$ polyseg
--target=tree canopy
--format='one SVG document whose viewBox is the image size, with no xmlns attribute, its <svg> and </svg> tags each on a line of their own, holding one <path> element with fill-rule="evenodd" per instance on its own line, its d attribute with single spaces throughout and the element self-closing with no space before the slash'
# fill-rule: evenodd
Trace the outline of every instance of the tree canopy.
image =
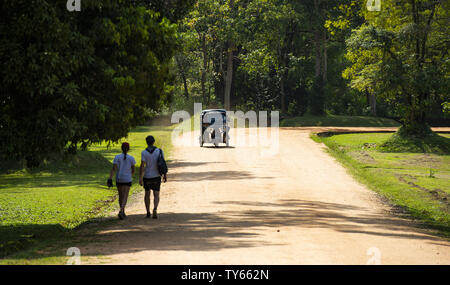
<svg viewBox="0 0 450 285">
<path fill-rule="evenodd" d="M 357 0 L 326 1 L 322 0 L 294 1 L 264 0 L 221 1 L 217 0 L 199 0 L 180 25 L 179 31 L 184 42 L 183 47 L 177 54 L 177 81 L 175 92 L 182 98 L 192 101 L 192 96 L 207 105 L 246 109 L 279 109 L 284 116 L 302 115 L 306 113 L 321 114 L 366 115 L 396 117 L 413 133 L 419 129 L 426 130 L 427 114 L 444 117 L 448 99 L 448 2 L 432 0 L 377 1 Z"/>
<path fill-rule="evenodd" d="M 114 142 L 127 135 L 129 130 L 164 110 L 191 109 L 194 101 L 212 107 L 247 110 L 280 110 L 283 117 L 310 114 L 363 115 L 397 117 L 402 121 L 404 134 L 425 134 L 430 131 L 426 123 L 430 115 L 445 118 L 449 117 L 449 58 L 448 1 L 436 0 L 369 1 L 365 0 L 150 0 L 117 1 L 101 0 L 83 0 L 81 12 L 68 12 L 64 1 L 48 0 L 7 0 L 0 3 L 0 60 L 1 64 L 0 123 L 1 156 L 26 160 L 29 167 L 37 165 L 52 153 L 72 153 L 93 143 L 104 141 Z"/>
<path fill-rule="evenodd" d="M 402 115 L 403 131 L 410 135 L 419 132 L 428 132 L 425 122 L 426 116 L 430 113 L 433 102 L 440 102 L 447 98 L 449 87 L 448 58 L 449 42 L 448 13 L 449 9 L 447 1 L 428 1 L 418 0 L 406 1 L 400 5 L 395 1 L 385 1 L 383 3 L 383 8 L 377 16 L 366 13 L 366 22 L 353 32 L 347 40 L 347 57 L 353 64 L 345 70 L 344 76 L 352 79 L 351 86 L 361 91 L 367 90 L 387 99 L 398 108 Z"/>
<path fill-rule="evenodd" d="M 85 147 L 91 143 L 103 141 L 115 141 L 127 135 L 130 128 L 142 123 L 166 103 L 171 82 L 170 64 L 177 48 L 177 26 L 173 21 L 180 19 L 187 10 L 187 5 L 164 9 L 155 2 L 150 5 L 147 1 L 83 1 L 83 12 L 69 13 L 61 1 L 41 0 L 30 3 L 30 1 L 2 1 L 0 27 L 0 52 L 2 88 L 0 92 L 0 139 L 2 143 L 2 155 L 15 158 L 25 158 L 29 166 L 37 165 L 50 153 L 67 151 L 74 152 L 80 146 Z"/>
</svg>

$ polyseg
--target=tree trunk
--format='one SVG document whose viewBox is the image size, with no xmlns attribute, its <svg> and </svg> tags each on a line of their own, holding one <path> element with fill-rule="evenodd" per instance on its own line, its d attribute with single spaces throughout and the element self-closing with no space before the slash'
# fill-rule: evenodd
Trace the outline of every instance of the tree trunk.
<svg viewBox="0 0 450 285">
<path fill-rule="evenodd" d="M 318 27 L 314 32 L 315 59 L 315 77 L 313 90 L 309 101 L 311 113 L 315 114 L 320 115 L 324 113 L 324 81 L 325 75 L 324 77 L 324 72 L 323 57 L 324 59 L 323 48 L 322 33 Z"/>
<path fill-rule="evenodd" d="M 230 110 L 231 94 L 231 90 L 233 74 L 233 59 L 234 55 L 233 51 L 234 49 L 234 45 L 235 44 L 231 43 L 228 49 L 227 67 L 226 76 L 225 88 L 224 101 L 224 107 L 226 110 Z"/>
<path fill-rule="evenodd" d="M 286 104 L 286 81 L 288 77 L 289 73 L 289 54 L 293 49 L 294 39 L 296 27 L 295 23 L 291 23 L 286 27 L 285 34 L 284 44 L 280 51 L 280 63 L 281 67 L 280 86 L 280 90 L 281 112 L 284 113 L 287 111 Z"/>
<path fill-rule="evenodd" d="M 189 99 L 189 93 L 187 84 L 187 80 L 185 72 L 184 67 L 181 63 L 177 56 L 175 56 L 175 60 L 177 64 L 178 68 L 179 71 L 182 78 L 183 83 L 184 87 L 184 92 L 186 99 Z"/>
<path fill-rule="evenodd" d="M 226 110 L 230 110 L 231 104 L 231 93 L 233 74 L 233 65 L 234 47 L 234 43 L 230 41 L 228 46 L 227 59 L 227 69 L 225 83 L 224 103 L 224 107 Z M 234 0 L 230 0 L 229 2 L 229 6 L 230 10 L 233 10 L 234 6 Z"/>
<path fill-rule="evenodd" d="M 223 50 L 221 46 L 220 46 L 215 49 L 215 54 L 213 58 L 214 66 L 214 70 L 216 74 L 220 74 L 221 76 L 214 77 L 214 92 L 216 100 L 220 100 L 221 103 L 224 103 L 224 93 L 225 77 L 223 67 Z"/>
<path fill-rule="evenodd" d="M 376 99 L 375 94 L 371 93 L 373 94 L 370 94 L 370 99 L 371 115 L 373 116 L 377 116 L 376 103 Z"/>
<path fill-rule="evenodd" d="M 375 94 L 370 93 L 368 89 L 365 89 L 366 99 L 367 103 L 370 108 L 370 112 L 371 116 L 376 116 L 376 99 Z"/>
<path fill-rule="evenodd" d="M 203 65 L 201 78 L 201 82 L 202 96 L 203 102 L 206 102 L 206 81 L 207 63 L 207 54 L 206 41 L 206 37 L 203 33 L 202 38 L 202 43 L 203 61 Z"/>
<path fill-rule="evenodd" d="M 285 89 L 284 78 L 281 78 L 280 83 L 280 90 L 281 108 L 281 112 L 283 115 L 286 111 L 286 105 L 285 100 L 286 102 Z"/>
<path fill-rule="evenodd" d="M 317 79 L 320 75 L 321 77 L 321 60 L 322 56 L 321 49 L 321 42 L 320 35 L 318 30 L 314 31 L 314 37 L 315 55 L 315 76 Z"/>
<path fill-rule="evenodd" d="M 322 41 L 323 47 L 323 71 L 322 69 L 323 82 L 326 83 L 327 79 L 327 67 L 328 69 L 327 60 L 327 32 L 324 28 L 323 33 L 323 43 Z"/>
<path fill-rule="evenodd" d="M 186 74 L 182 73 L 182 78 L 184 87 L 184 91 L 186 99 L 189 99 L 189 93 L 187 84 L 187 80 L 185 75 Z"/>
</svg>

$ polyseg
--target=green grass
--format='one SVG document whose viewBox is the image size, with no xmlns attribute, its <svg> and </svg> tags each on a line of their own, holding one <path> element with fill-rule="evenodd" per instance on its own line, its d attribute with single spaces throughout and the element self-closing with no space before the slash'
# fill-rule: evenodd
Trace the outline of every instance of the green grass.
<svg viewBox="0 0 450 285">
<path fill-rule="evenodd" d="M 114 156 L 121 152 L 119 143 L 108 148 L 106 144 L 94 145 L 87 151 L 81 151 L 74 157 L 69 160 L 56 159 L 45 163 L 42 167 L 33 170 L 23 169 L 12 169 L 0 171 L 0 258 L 31 247 L 50 243 L 57 238 L 61 239 L 73 229 L 95 218 L 101 217 L 115 207 L 116 189 L 107 189 L 106 183 Z M 171 127 L 138 127 L 130 132 L 128 137 L 122 141 L 129 141 L 131 148 L 129 154 L 135 157 L 136 161 L 140 165 L 140 153 L 146 146 L 145 137 L 150 134 L 154 135 L 156 139 L 156 145 L 163 148 L 167 158 L 171 150 Z M 136 174 L 131 192 L 139 190 Z"/>
<path fill-rule="evenodd" d="M 320 126 L 350 127 L 397 127 L 401 125 L 393 120 L 385 118 L 374 117 L 364 116 L 342 116 L 330 115 L 322 116 L 304 115 L 306 116 L 286 118 L 280 122 L 280 127 L 297 127 Z"/>
<path fill-rule="evenodd" d="M 335 158 L 348 168 L 357 179 L 379 193 L 386 198 L 393 204 L 399 206 L 426 227 L 434 229 L 440 235 L 450 238 L 450 153 L 445 151 L 450 143 L 450 135 L 446 134 L 419 143 L 429 152 L 418 152 L 416 140 L 409 143 L 403 140 L 401 149 L 392 147 L 386 148 L 386 142 L 393 142 L 393 134 L 379 133 L 371 133 L 369 134 L 345 134 L 326 137 L 311 136 L 315 141 L 325 143 L 328 147 L 329 151 Z"/>
</svg>

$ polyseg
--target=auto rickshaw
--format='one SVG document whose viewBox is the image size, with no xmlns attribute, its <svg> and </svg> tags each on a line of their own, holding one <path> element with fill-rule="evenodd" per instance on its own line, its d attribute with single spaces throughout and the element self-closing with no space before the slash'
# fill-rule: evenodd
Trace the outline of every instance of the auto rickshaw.
<svg viewBox="0 0 450 285">
<path fill-rule="evenodd" d="M 204 143 L 212 143 L 216 147 L 218 147 L 220 143 L 224 143 L 228 148 L 229 144 L 229 127 L 227 121 L 227 115 L 226 110 L 222 109 L 212 109 L 208 110 L 203 110 L 200 116 L 201 133 L 199 139 L 200 147 L 203 147 Z"/>
</svg>

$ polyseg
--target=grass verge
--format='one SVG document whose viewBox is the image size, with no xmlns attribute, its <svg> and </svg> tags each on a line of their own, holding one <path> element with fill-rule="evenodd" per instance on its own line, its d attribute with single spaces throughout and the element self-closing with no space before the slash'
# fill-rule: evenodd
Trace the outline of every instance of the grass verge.
<svg viewBox="0 0 450 285">
<path fill-rule="evenodd" d="M 27 169 L 3 170 L 0 175 L 0 259 L 25 250 L 16 257 L 26 259 L 32 253 L 39 254 L 40 248 L 49 246 L 58 241 L 70 241 L 72 230 L 99 217 L 103 217 L 116 207 L 116 189 L 107 189 L 106 182 L 114 156 L 121 152 L 119 143 L 109 147 L 105 144 L 94 145 L 87 151 L 82 151 L 68 161 L 57 159 L 47 162 L 40 168 L 31 170 Z M 145 137 L 150 134 L 154 135 L 157 140 L 155 144 L 164 149 L 166 157 L 170 157 L 172 127 L 138 127 L 131 131 L 123 141 L 128 141 L 131 146 L 130 154 L 140 163 L 140 153 L 146 146 Z M 136 174 L 131 193 L 140 190 Z M 10 261 L 17 258 L 13 256 Z"/>
<path fill-rule="evenodd" d="M 399 123 L 391 119 L 377 117 L 363 116 L 342 116 L 332 115 L 320 116 L 306 115 L 304 116 L 287 118 L 281 121 L 280 124 L 281 127 L 297 127 L 320 126 L 349 127 L 397 127 L 401 125 Z"/>
<path fill-rule="evenodd" d="M 417 141 L 404 141 L 400 143 L 401 147 L 388 143 L 394 141 L 393 134 L 379 133 L 371 133 L 369 134 L 345 134 L 328 137 L 319 137 L 313 134 L 311 137 L 317 142 L 322 142 L 327 146 L 330 153 L 349 170 L 354 177 L 389 200 L 389 202 L 404 209 L 423 226 L 435 230 L 436 234 L 450 238 L 450 153 L 447 151 L 450 143 L 450 134 L 442 135 L 420 142 L 421 148 L 417 148 Z M 427 152 L 418 152 L 424 148 Z"/>
</svg>

